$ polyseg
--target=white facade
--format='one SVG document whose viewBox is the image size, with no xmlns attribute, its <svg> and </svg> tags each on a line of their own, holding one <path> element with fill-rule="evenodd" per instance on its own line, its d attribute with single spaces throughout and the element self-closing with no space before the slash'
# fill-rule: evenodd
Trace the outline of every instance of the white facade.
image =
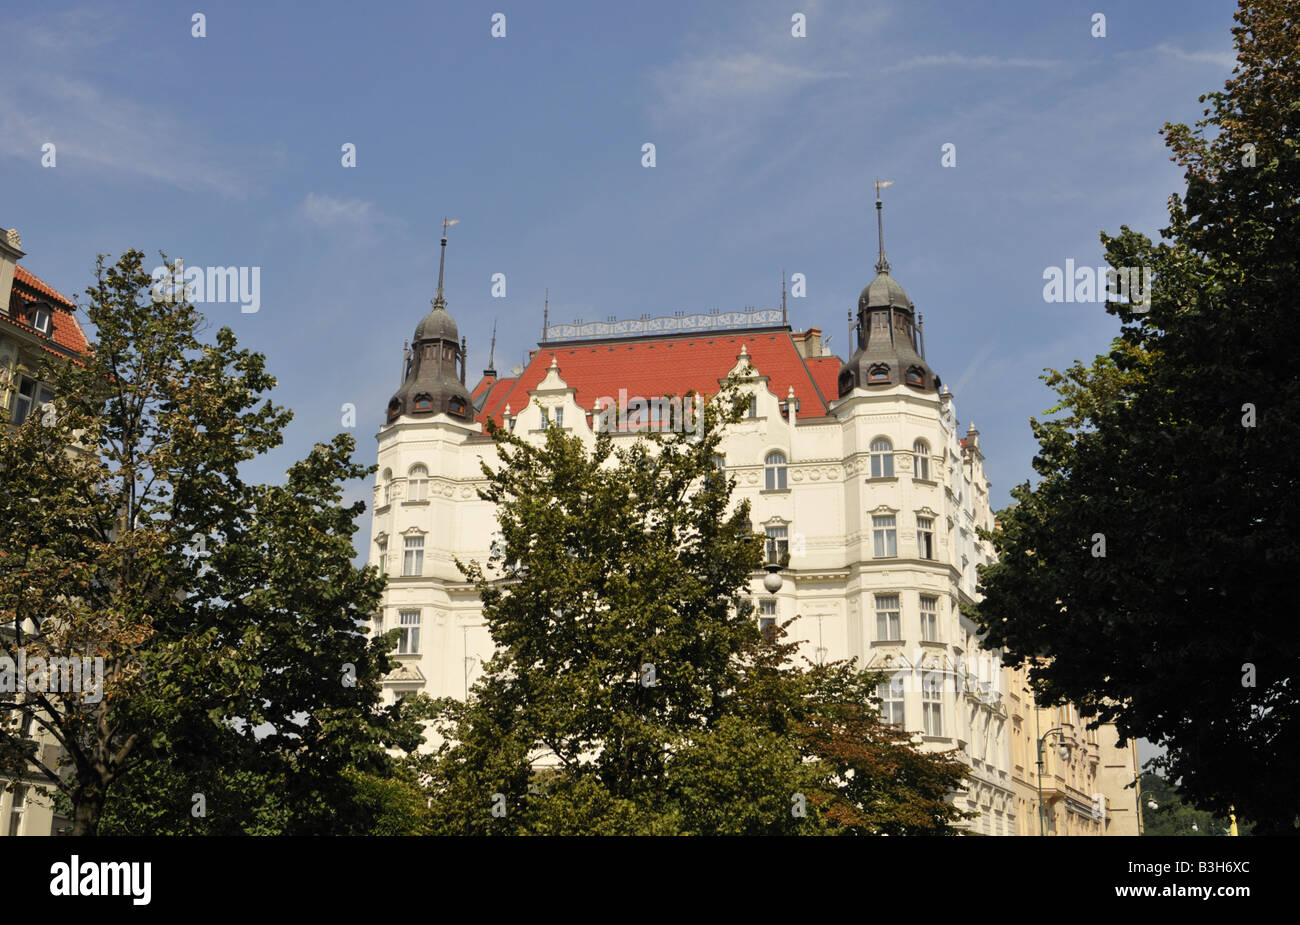
<svg viewBox="0 0 1300 925">
<path fill-rule="evenodd" d="M 781 621 L 798 616 L 790 631 L 810 659 L 856 658 L 861 666 L 895 670 L 903 724 L 927 750 L 954 750 L 970 768 L 970 785 L 955 797 L 958 807 L 980 813 L 967 827 L 982 834 L 1015 835 L 1003 673 L 998 658 L 978 649 L 975 626 L 958 608 L 975 594 L 975 568 L 990 554 L 974 530 L 992 527 L 988 484 L 975 430 L 961 438 L 950 394 L 901 385 L 852 390 L 817 418 L 784 413 L 783 402 L 743 345 L 730 372 L 757 396 L 756 414 L 728 428 L 721 445 L 727 471 L 735 480 L 737 497 L 750 499 L 755 530 L 784 527 L 791 558 L 776 596 L 764 592 L 761 572 L 753 577 L 751 595 Z M 464 698 L 492 652 L 477 594 L 456 567 L 454 559 L 487 561 L 496 528 L 493 506 L 477 497 L 485 483 L 480 465 L 498 465 L 495 447 L 479 426 L 440 414 L 420 419 L 405 415 L 380 430 L 370 562 L 389 574 L 378 632 L 406 625 L 400 667 L 386 683 L 390 697 L 408 690 Z M 555 350 L 545 375 L 513 420 L 514 432 L 539 441 L 544 433 L 543 412 L 589 444 L 596 440 L 589 414 L 565 379 L 564 350 Z M 773 470 L 770 490 L 765 461 L 774 450 L 785 455 L 784 476 Z M 928 522 L 932 538 L 927 552 L 920 528 Z M 873 454 L 871 446 L 884 438 L 891 449 Z"/>
</svg>

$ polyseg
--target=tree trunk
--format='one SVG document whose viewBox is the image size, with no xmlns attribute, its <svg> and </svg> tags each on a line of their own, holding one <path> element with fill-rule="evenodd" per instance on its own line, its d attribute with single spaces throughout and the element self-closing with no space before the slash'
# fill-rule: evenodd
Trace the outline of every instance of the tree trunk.
<svg viewBox="0 0 1300 925">
<path fill-rule="evenodd" d="M 105 789 L 97 784 L 77 787 L 72 797 L 73 803 L 73 819 L 72 836 L 95 836 L 106 799 Z"/>
</svg>

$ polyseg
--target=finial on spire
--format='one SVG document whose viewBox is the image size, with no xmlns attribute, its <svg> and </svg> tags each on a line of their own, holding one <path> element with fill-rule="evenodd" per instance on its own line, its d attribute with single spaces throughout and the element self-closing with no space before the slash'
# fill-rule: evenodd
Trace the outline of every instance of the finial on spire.
<svg viewBox="0 0 1300 925">
<path fill-rule="evenodd" d="M 545 291 L 544 314 L 542 337 L 542 342 L 545 343 L 547 339 L 549 323 L 549 287 Z"/>
<path fill-rule="evenodd" d="M 876 205 L 878 224 L 878 259 L 876 265 L 877 272 L 887 274 L 890 270 L 890 266 L 887 260 L 883 243 L 883 220 L 882 216 L 883 206 L 880 196 L 880 190 L 891 185 L 894 181 L 882 181 L 877 179 L 875 183 L 876 193 Z"/>
<path fill-rule="evenodd" d="M 435 309 L 440 308 L 445 309 L 446 304 L 443 292 L 445 260 L 445 255 L 447 243 L 447 228 L 459 222 L 459 220 L 450 220 L 443 218 L 443 231 L 441 239 L 441 250 L 437 290 L 433 305 Z"/>
<path fill-rule="evenodd" d="M 788 324 L 786 293 L 786 278 L 784 269 L 782 269 L 782 325 Z"/>
</svg>

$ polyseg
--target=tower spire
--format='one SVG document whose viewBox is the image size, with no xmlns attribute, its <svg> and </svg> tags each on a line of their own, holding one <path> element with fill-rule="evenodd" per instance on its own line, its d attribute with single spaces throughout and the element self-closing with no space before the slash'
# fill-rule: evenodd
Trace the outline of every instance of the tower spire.
<svg viewBox="0 0 1300 925">
<path fill-rule="evenodd" d="M 459 222 L 459 220 L 450 220 L 443 218 L 443 231 L 441 239 L 441 248 L 439 272 L 436 295 L 432 307 L 445 309 L 446 303 L 443 292 L 446 247 L 447 243 L 447 228 Z"/>
<path fill-rule="evenodd" d="M 890 270 L 890 266 L 887 260 L 883 243 L 883 206 L 880 196 L 880 190 L 891 185 L 894 181 L 881 181 L 877 179 L 875 182 L 876 194 L 875 206 L 877 211 L 878 229 L 878 259 L 876 263 L 877 272 L 887 274 Z"/>
<path fill-rule="evenodd" d="M 788 324 L 786 293 L 786 277 L 784 269 L 782 269 L 782 300 L 781 304 L 782 308 L 782 324 L 784 325 Z"/>
<path fill-rule="evenodd" d="M 544 316 L 542 336 L 542 342 L 545 343 L 547 338 L 549 323 L 549 287 L 545 291 Z"/>
<path fill-rule="evenodd" d="M 493 328 L 490 345 L 490 352 L 488 368 L 483 373 L 485 377 L 496 377 L 496 371 L 494 365 L 494 356 L 497 325 L 497 321 L 495 318 Z"/>
</svg>

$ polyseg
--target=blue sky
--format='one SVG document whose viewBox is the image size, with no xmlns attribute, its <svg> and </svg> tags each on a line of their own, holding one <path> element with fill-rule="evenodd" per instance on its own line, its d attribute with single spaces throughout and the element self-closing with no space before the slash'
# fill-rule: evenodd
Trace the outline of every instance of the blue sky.
<svg viewBox="0 0 1300 925">
<path fill-rule="evenodd" d="M 1045 267 L 1102 263 L 1098 232 L 1126 224 L 1154 236 L 1165 223 L 1165 199 L 1183 186 L 1157 129 L 1199 117 L 1198 94 L 1220 88 L 1232 65 L 1230 0 L 1159 0 L 1110 4 L 1064 2 L 524 3 L 238 3 L 78 5 L 47 3 L 5 16 L 6 54 L 0 57 L 0 224 L 22 232 L 27 267 L 69 295 L 82 294 L 96 253 L 162 249 L 194 266 L 261 266 L 261 310 L 244 315 L 235 304 L 205 306 L 213 327 L 229 323 L 243 344 L 266 353 L 280 384 L 274 398 L 297 413 L 284 447 L 249 473 L 267 481 L 341 427 L 341 404 L 357 405 L 359 458 L 372 462 L 383 406 L 398 383 L 402 343 L 427 308 L 435 286 L 440 218 L 453 216 L 447 286 L 450 309 L 469 339 L 472 380 L 485 365 L 493 319 L 500 320 L 496 366 L 505 373 L 539 338 L 544 289 L 550 288 L 552 322 L 779 305 L 781 270 L 806 274 L 807 298 L 790 302 L 794 325 L 822 327 L 835 353 L 846 356 L 846 313 L 874 274 L 873 177 L 896 181 L 885 193 L 886 245 L 895 275 L 925 315 L 928 359 L 955 394 L 961 419 L 979 424 L 997 506 L 1030 474 L 1034 446 L 1026 420 L 1053 403 L 1038 373 L 1102 351 L 1118 325 L 1096 304 L 1045 304 L 1042 294 Z M 492 274 L 506 273 L 507 299 L 490 297 Z M 790 36 L 794 11 L 807 14 L 807 38 Z M 191 12 L 205 13 L 207 37 L 191 37 Z M 506 14 L 506 38 L 490 36 L 492 13 Z M 341 167 L 341 145 L 357 145 L 357 167 Z M 642 143 L 656 144 L 657 166 L 641 167 Z M 1092 37 L 1091 15 L 1106 13 L 1106 38 Z M 40 166 L 44 143 L 56 143 L 57 166 Z M 956 145 L 957 167 L 941 167 L 943 144 Z"/>
</svg>

